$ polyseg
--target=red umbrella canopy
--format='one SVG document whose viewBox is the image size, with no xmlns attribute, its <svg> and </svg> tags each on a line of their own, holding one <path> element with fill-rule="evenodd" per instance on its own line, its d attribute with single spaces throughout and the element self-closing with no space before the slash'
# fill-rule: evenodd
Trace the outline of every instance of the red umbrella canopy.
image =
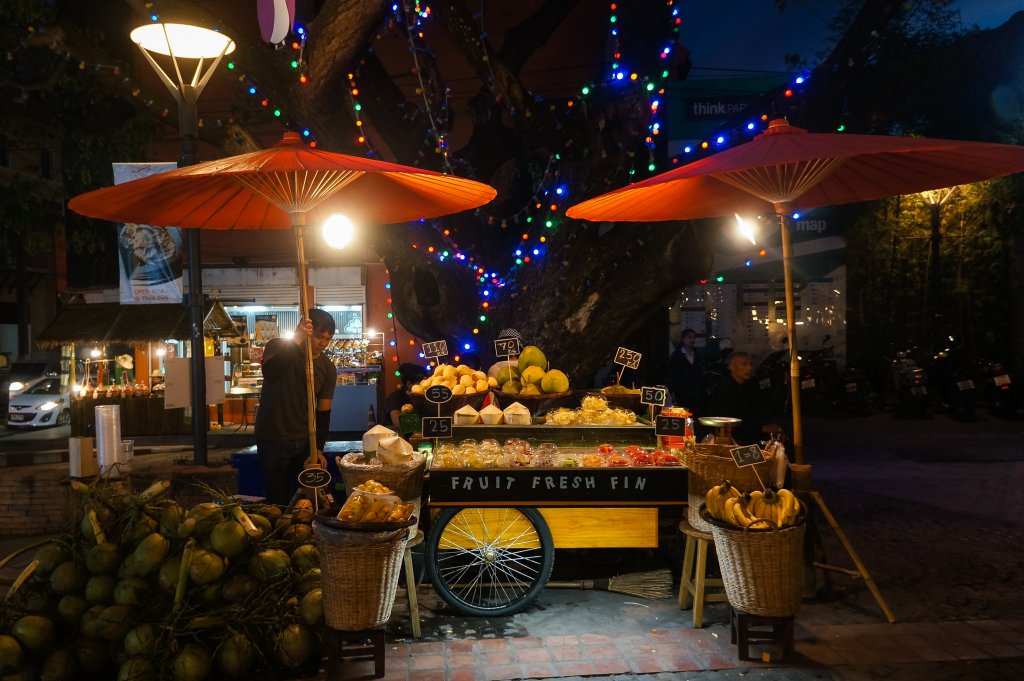
<svg viewBox="0 0 1024 681">
<path fill-rule="evenodd" d="M 740 212 L 760 212 L 809 208 L 876 199 L 975 182 L 1024 171 L 1024 147 L 980 142 L 891 136 L 811 133 L 789 125 L 785 120 L 772 121 L 767 131 L 749 142 L 648 179 L 577 204 L 567 211 L 567 217 L 599 221 L 652 221 L 711 217 Z"/>
<path fill-rule="evenodd" d="M 87 216 L 115 221 L 205 229 L 291 229 L 291 214 L 343 212 L 355 221 L 383 224 L 404 222 L 450 214 L 477 207 L 491 201 L 497 193 L 492 187 L 478 182 L 423 169 L 318 150 L 303 144 L 298 134 L 290 132 L 273 148 L 193 165 L 79 195 L 70 201 L 69 208 Z"/>
</svg>

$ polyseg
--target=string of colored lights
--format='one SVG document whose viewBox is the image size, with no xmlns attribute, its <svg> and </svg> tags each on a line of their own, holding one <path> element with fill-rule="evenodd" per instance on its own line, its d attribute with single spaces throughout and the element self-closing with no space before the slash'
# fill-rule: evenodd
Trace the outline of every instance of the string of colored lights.
<svg viewBox="0 0 1024 681">
<path fill-rule="evenodd" d="M 434 139 L 435 152 L 441 155 L 444 166 L 449 173 L 454 173 L 450 161 L 446 135 L 438 127 L 437 119 L 427 93 L 428 89 L 423 79 L 423 70 L 419 56 L 421 51 L 425 52 L 427 48 L 423 44 L 423 22 L 430 18 L 430 8 L 421 6 L 420 0 L 415 0 L 414 11 L 410 12 L 408 0 L 402 0 L 402 14 L 407 38 L 414 65 L 413 71 L 418 81 L 417 93 L 423 99 L 423 109 L 428 119 L 430 131 Z M 441 107 L 442 112 L 447 112 L 447 87 L 445 93 L 445 101 Z"/>
</svg>

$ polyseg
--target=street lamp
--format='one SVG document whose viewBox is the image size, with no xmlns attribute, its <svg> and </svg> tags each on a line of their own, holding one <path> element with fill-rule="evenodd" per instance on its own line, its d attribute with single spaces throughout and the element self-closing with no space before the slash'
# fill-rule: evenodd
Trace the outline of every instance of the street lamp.
<svg viewBox="0 0 1024 681">
<path fill-rule="evenodd" d="M 138 27 L 131 32 L 130 37 L 176 100 L 179 108 L 179 130 L 183 139 L 179 167 L 196 164 L 198 160 L 196 145 L 198 130 L 197 100 L 224 56 L 234 51 L 235 42 L 219 32 L 191 25 L 171 23 L 153 23 Z M 204 321 L 199 229 L 188 229 L 189 298 L 191 329 L 192 376 L 191 404 L 194 445 L 194 463 L 203 465 L 207 463 L 207 433 L 208 421 L 205 385 L 205 358 L 203 328 Z M 170 57 L 173 68 L 174 80 L 154 58 L 154 54 Z M 183 78 L 181 60 L 197 60 L 190 81 Z"/>
</svg>

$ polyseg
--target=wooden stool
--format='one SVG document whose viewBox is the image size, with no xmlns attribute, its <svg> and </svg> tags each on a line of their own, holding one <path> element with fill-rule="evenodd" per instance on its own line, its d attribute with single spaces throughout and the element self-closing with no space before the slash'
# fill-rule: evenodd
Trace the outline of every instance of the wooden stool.
<svg viewBox="0 0 1024 681">
<path fill-rule="evenodd" d="M 680 531 L 686 535 L 686 539 L 679 594 L 679 607 L 685 610 L 688 606 L 689 597 L 693 596 L 693 628 L 703 627 L 703 607 L 705 602 L 727 602 L 727 597 L 724 592 L 704 593 L 708 587 L 724 587 L 724 581 L 719 578 L 706 578 L 707 551 L 709 543 L 714 541 L 712 535 L 695 529 L 685 518 L 679 524 Z"/>
<path fill-rule="evenodd" d="M 737 644 L 739 660 L 750 660 L 748 647 L 750 643 L 775 645 L 781 649 L 783 661 L 792 656 L 794 649 L 794 616 L 778 617 L 758 616 L 733 609 L 731 611 L 730 625 L 731 633 L 731 642 Z"/>
<path fill-rule="evenodd" d="M 420 619 L 416 589 L 416 581 L 413 566 L 411 548 L 422 543 L 424 539 L 424 534 L 421 530 L 417 530 L 415 535 L 411 538 L 407 542 L 403 558 L 406 586 L 410 610 L 410 617 L 413 636 L 414 639 L 419 638 L 421 634 Z"/>
<path fill-rule="evenodd" d="M 383 627 L 358 631 L 344 631 L 327 627 L 328 662 L 327 667 L 327 681 L 336 681 L 340 678 L 339 668 L 344 660 L 355 661 L 363 661 L 374 660 L 374 678 L 382 678 L 385 674 L 385 632 Z"/>
</svg>

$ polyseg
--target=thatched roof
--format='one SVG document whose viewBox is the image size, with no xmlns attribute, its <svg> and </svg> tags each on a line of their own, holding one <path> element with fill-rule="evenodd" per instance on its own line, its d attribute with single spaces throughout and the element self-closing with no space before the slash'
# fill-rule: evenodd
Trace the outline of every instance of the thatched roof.
<svg viewBox="0 0 1024 681">
<path fill-rule="evenodd" d="M 122 305 L 118 303 L 68 304 L 39 335 L 35 340 L 44 347 L 53 347 L 68 343 L 99 345 L 153 342 L 169 339 L 185 340 L 191 337 L 190 315 L 187 307 L 180 304 L 162 304 Z M 222 337 L 236 337 L 240 335 L 220 301 L 214 301 L 208 310 L 204 324 L 204 335 Z"/>
</svg>

